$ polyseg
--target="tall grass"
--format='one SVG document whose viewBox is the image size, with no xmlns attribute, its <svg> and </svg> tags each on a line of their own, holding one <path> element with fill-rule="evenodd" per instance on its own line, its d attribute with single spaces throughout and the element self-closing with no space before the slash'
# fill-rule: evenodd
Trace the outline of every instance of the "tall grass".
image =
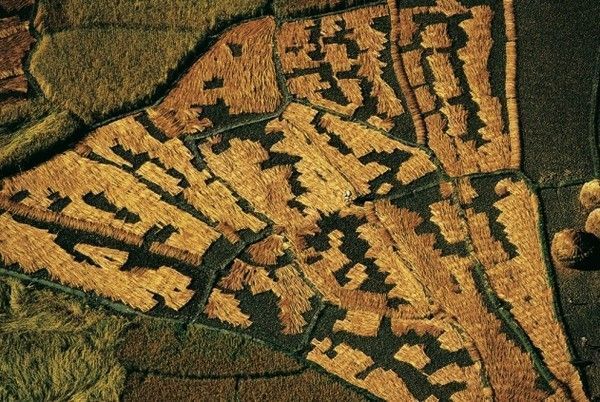
<svg viewBox="0 0 600 402">
<path fill-rule="evenodd" d="M 43 37 L 32 55 L 30 70 L 38 82 L 45 96 L 74 113 L 90 124 L 120 112 L 146 105 L 157 96 L 160 89 L 165 90 L 165 85 L 175 79 L 175 71 L 183 69 L 182 63 L 203 40 L 216 29 L 219 22 L 226 22 L 258 13 L 265 4 L 266 0 L 235 0 L 226 2 L 182 0 L 168 3 L 152 0 L 142 2 L 127 0 L 114 1 L 46 0 L 41 1 L 36 19 L 36 27 Z"/>
<path fill-rule="evenodd" d="M 12 132 L 4 134 L 0 136 L 0 172 L 21 170 L 27 168 L 33 157 L 38 156 L 42 153 L 58 143 L 69 140 L 80 126 L 80 122 L 68 111 L 54 111 L 45 116 L 38 116 L 44 112 L 46 107 L 41 105 L 37 106 L 33 105 L 31 110 L 20 111 L 15 113 L 16 117 L 21 113 L 25 114 L 30 113 L 34 122 L 29 125 L 26 125 Z"/>
<path fill-rule="evenodd" d="M 0 279 L 0 400 L 21 400 L 25 401 L 44 400 L 117 400 L 124 383 L 125 372 L 114 355 L 114 349 L 125 325 L 125 319 L 108 315 L 98 310 L 93 310 L 65 295 L 47 290 L 36 290 L 14 279 Z"/>
</svg>

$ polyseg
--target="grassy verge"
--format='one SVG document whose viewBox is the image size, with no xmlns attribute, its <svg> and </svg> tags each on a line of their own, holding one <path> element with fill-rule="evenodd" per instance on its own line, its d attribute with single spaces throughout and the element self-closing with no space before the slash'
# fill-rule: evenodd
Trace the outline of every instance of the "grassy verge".
<svg viewBox="0 0 600 402">
<path fill-rule="evenodd" d="M 281 18 L 288 18 L 339 10 L 355 6 L 365 5 L 366 4 L 380 2 L 379 0 L 305 0 L 301 1 L 279 0 L 273 0 L 273 8 L 276 15 Z"/>
<path fill-rule="evenodd" d="M 144 30 L 115 28 L 117 29 L 76 29 L 43 36 L 31 60 L 30 71 L 36 78 L 43 92 L 50 100 L 81 117 L 86 123 L 90 124 L 119 111 L 134 107 L 141 102 L 148 102 L 158 88 L 167 81 L 171 72 L 195 45 L 197 41 L 196 35 L 191 33 L 163 31 L 149 32 Z"/>
<path fill-rule="evenodd" d="M 12 132 L 4 134 L 0 136 L 0 172 L 8 173 L 29 167 L 30 163 L 36 158 L 41 156 L 49 149 L 57 144 L 71 139 L 80 126 L 79 121 L 70 113 L 66 111 L 57 111 L 40 118 L 35 122 L 30 125 L 26 125 Z M 40 106 L 40 109 L 33 107 L 33 114 L 41 113 L 44 108 Z M 19 117 L 17 112 L 15 117 Z"/>
<path fill-rule="evenodd" d="M 9 100 L 0 104 L 0 142 L 2 142 L 3 135 L 12 132 L 15 128 L 31 122 L 40 120 L 50 112 L 51 106 L 49 102 L 41 97 L 30 99 Z"/>
<path fill-rule="evenodd" d="M 0 400 L 117 400 L 125 381 L 125 371 L 120 365 L 113 352 L 125 323 L 124 319 L 108 315 L 100 311 L 90 309 L 72 298 L 46 290 L 35 290 L 14 279 L 0 279 Z"/>
<path fill-rule="evenodd" d="M 225 22 L 256 14 L 263 9 L 266 0 L 237 0 L 225 2 L 203 1 L 175 1 L 167 6 L 164 2 L 153 0 L 143 1 L 98 1 L 92 2 L 76 0 L 59 1 L 43 0 L 39 6 L 35 24 L 42 36 L 31 58 L 30 70 L 46 96 L 58 105 L 71 111 L 90 124 L 124 111 L 149 104 L 176 76 L 197 52 L 199 46 L 217 27 L 220 22 Z"/>
</svg>

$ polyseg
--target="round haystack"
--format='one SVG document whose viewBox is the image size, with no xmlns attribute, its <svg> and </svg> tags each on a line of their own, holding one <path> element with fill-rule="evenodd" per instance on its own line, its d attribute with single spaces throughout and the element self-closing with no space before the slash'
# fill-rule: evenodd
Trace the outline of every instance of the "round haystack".
<svg viewBox="0 0 600 402">
<path fill-rule="evenodd" d="M 600 179 L 595 179 L 584 184 L 581 189 L 579 199 L 583 207 L 589 210 L 600 208 Z"/>
<path fill-rule="evenodd" d="M 585 224 L 585 231 L 589 233 L 593 234 L 600 239 L 600 208 L 596 208 L 589 214 Z"/>
<path fill-rule="evenodd" d="M 552 257 L 557 264 L 564 267 L 581 270 L 595 270 L 600 269 L 600 239 L 592 234 L 585 232 L 568 229 L 555 234 L 551 246 Z"/>
</svg>

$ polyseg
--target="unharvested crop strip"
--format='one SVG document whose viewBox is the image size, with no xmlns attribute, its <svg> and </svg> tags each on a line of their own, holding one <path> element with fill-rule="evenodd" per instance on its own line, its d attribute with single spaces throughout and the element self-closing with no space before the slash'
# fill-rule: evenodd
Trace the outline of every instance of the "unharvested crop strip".
<svg viewBox="0 0 600 402">
<path fill-rule="evenodd" d="M 506 77 L 505 84 L 506 100 L 508 112 L 508 121 L 510 137 L 510 145 L 511 155 L 510 166 L 514 169 L 519 169 L 521 162 L 521 148 L 517 93 L 517 36 L 514 12 L 514 0 L 503 0 L 505 32 L 507 40 L 506 43 L 506 67 L 505 71 Z"/>
<path fill-rule="evenodd" d="M 388 0 L 388 8 L 390 13 L 391 23 L 391 52 L 394 70 L 403 94 L 406 98 L 407 106 L 411 115 L 415 129 L 417 141 L 418 144 L 425 144 L 427 132 L 422 117 L 420 108 L 415 95 L 412 90 L 404 65 L 404 63 L 399 53 L 398 47 L 400 42 L 400 27 L 404 25 L 399 20 L 399 12 L 396 4 L 397 0 Z"/>
<path fill-rule="evenodd" d="M 267 379 L 296 376 L 310 370 L 306 367 L 302 367 L 297 369 L 283 370 L 265 373 L 253 373 L 231 374 L 208 374 L 204 375 L 184 374 L 172 374 L 161 371 L 153 370 L 144 370 L 136 369 L 128 370 L 128 373 L 137 373 L 145 375 L 159 376 L 167 378 L 191 380 L 218 380 L 235 378 L 240 379 L 251 379 L 249 380 L 258 379 Z M 239 335 L 238 333 L 234 333 L 235 335 Z"/>
</svg>

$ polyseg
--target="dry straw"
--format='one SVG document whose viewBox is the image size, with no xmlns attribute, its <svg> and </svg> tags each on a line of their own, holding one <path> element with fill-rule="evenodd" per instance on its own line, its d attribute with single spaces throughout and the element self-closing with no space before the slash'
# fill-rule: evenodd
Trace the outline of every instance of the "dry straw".
<svg viewBox="0 0 600 402">
<path fill-rule="evenodd" d="M 21 191 L 25 190 L 36 199 L 44 199 L 56 192 L 62 197 L 69 197 L 71 202 L 59 213 L 50 211 L 42 205 L 26 206 L 22 204 L 10 205 L 15 211 L 42 221 L 58 224 L 68 228 L 87 231 L 135 245 L 140 246 L 145 235 L 154 227 L 172 226 L 177 230 L 162 244 L 152 243 L 152 249 L 164 256 L 174 257 L 193 264 L 199 264 L 206 250 L 221 235 L 212 228 L 200 220 L 164 201 L 159 196 L 137 180 L 134 176 L 111 165 L 99 163 L 83 157 L 72 151 L 68 151 L 35 168 L 4 180 L 1 195 L 9 202 L 8 198 Z M 103 195 L 116 211 L 125 209 L 140 218 L 135 222 L 128 222 L 117 218 L 115 213 L 89 204 L 86 198 L 90 195 Z M 61 176 L 61 180 L 54 179 Z"/>
<path fill-rule="evenodd" d="M 286 335 L 296 335 L 302 333 L 307 323 L 303 315 L 312 308 L 310 300 L 315 294 L 292 265 L 288 265 L 272 270 L 274 279 L 269 275 L 269 271 L 263 267 L 251 265 L 236 258 L 228 272 L 218 283 L 218 291 L 237 292 L 248 289 L 253 296 L 270 291 L 277 299 L 277 304 L 279 311 L 278 317 L 282 326 L 282 333 Z M 253 317 L 249 316 L 249 322 L 252 322 Z M 261 317 L 254 317 L 256 319 Z"/>
<path fill-rule="evenodd" d="M 448 48 L 453 44 L 448 34 L 447 29 L 447 23 L 437 23 L 435 24 L 427 25 L 421 34 L 421 44 L 424 48 L 439 49 Z"/>
<path fill-rule="evenodd" d="M 239 199 L 219 180 L 215 180 L 214 175 L 205 168 L 198 168 L 193 164 L 194 156 L 180 139 L 174 138 L 161 142 L 151 136 L 135 118 L 131 116 L 114 122 L 96 130 L 85 140 L 85 144 L 95 153 L 117 164 L 132 168 L 131 163 L 122 159 L 113 149 L 118 146 L 137 155 L 146 154 L 151 161 L 145 163 L 135 172 L 140 176 L 158 185 L 173 196 L 183 195 L 184 199 L 198 211 L 211 220 L 220 223 L 222 229 L 230 228 L 235 232 L 245 229 L 258 232 L 267 225 L 256 217 L 243 211 L 237 203 Z M 188 182 L 186 187 L 180 185 L 181 180 L 168 172 L 174 171 Z M 228 233 L 227 237 L 235 240 L 235 233 Z"/>
<path fill-rule="evenodd" d="M 322 340 L 313 339 L 312 343 L 313 349 L 308 353 L 307 358 L 323 367 L 327 371 L 337 375 L 343 379 L 356 386 L 367 389 L 377 396 L 386 400 L 411 401 L 416 401 L 404 382 L 393 370 L 386 370 L 379 367 L 374 367 L 375 363 L 372 358 L 367 355 L 363 352 L 344 343 L 334 346 L 330 338 L 327 337 Z M 369 373 L 363 380 L 358 374 L 363 372 Z"/>
<path fill-rule="evenodd" d="M 434 78 L 433 87 L 438 97 L 446 103 L 452 98 L 460 96 L 462 92 L 460 88 L 458 79 L 455 75 L 450 59 L 450 55 L 447 53 L 439 53 L 434 51 L 434 52 L 426 57 Z"/>
<path fill-rule="evenodd" d="M 278 49 L 284 73 L 288 75 L 287 84 L 291 93 L 316 105 L 350 117 L 365 102 L 360 84 L 363 80 L 371 84 L 370 96 L 376 100 L 376 114 L 383 120 L 378 125 L 393 126 L 392 118 L 399 116 L 405 111 L 400 100 L 392 88 L 384 79 L 384 72 L 387 62 L 383 61 L 381 55 L 389 46 L 386 36 L 371 25 L 373 20 L 386 15 L 386 6 L 373 6 L 322 17 L 318 20 L 300 20 L 283 24 L 278 34 Z M 336 85 L 348 102 L 342 103 L 326 98 L 322 92 L 331 88 L 331 84 L 322 78 L 318 68 L 331 68 Z M 345 26 L 347 39 L 354 42 L 359 50 L 358 55 L 350 55 L 347 45 L 339 43 L 329 43 L 328 39 L 334 38 L 341 30 L 342 22 Z M 310 53 L 317 49 L 317 44 L 311 43 L 310 30 L 320 22 L 319 45 L 324 56 L 322 61 L 311 58 Z M 351 71 L 355 67 L 359 67 L 356 71 L 357 78 L 339 78 L 343 73 Z M 297 76 L 304 68 L 309 71 Z"/>
<path fill-rule="evenodd" d="M 213 105 L 221 98 L 229 108 L 229 113 L 234 115 L 244 113 L 269 113 L 276 109 L 281 99 L 275 76 L 275 68 L 272 57 L 272 44 L 275 31 L 275 22 L 270 16 L 241 24 L 226 32 L 192 67 L 181 79 L 157 108 L 185 109 L 195 105 Z M 211 80 L 222 80 L 222 86 L 215 88 L 206 87 Z"/>
<path fill-rule="evenodd" d="M 394 69 L 397 78 L 402 92 L 406 100 L 409 111 L 412 117 L 416 133 L 417 143 L 421 144 L 425 144 L 427 134 L 424 123 L 421 116 L 421 111 L 415 95 L 412 91 L 403 61 L 398 49 L 398 45 L 406 45 L 412 42 L 412 37 L 417 29 L 412 19 L 412 11 L 404 9 L 399 13 L 396 2 L 396 0 L 388 0 L 388 5 L 391 21 L 391 52 Z"/>
<path fill-rule="evenodd" d="M 213 289 L 204 308 L 204 312 L 209 318 L 218 319 L 231 325 L 243 328 L 249 327 L 252 323 L 250 316 L 242 312 L 239 306 L 239 302 L 234 295 L 225 293 L 218 289 Z"/>
<path fill-rule="evenodd" d="M 506 77 L 505 86 L 508 114 L 508 123 L 509 127 L 511 156 L 510 166 L 515 169 L 520 168 L 521 158 L 521 150 L 519 120 L 517 98 L 517 47 L 516 43 L 517 39 L 513 0 L 503 0 L 504 10 L 504 15 L 505 33 L 507 38 L 506 47 Z"/>
<path fill-rule="evenodd" d="M 251 256 L 252 260 L 261 265 L 274 265 L 279 257 L 283 256 L 285 251 L 289 246 L 286 242 L 284 237 L 277 234 L 273 234 L 258 242 L 253 244 L 247 248 L 247 252 Z"/>
<path fill-rule="evenodd" d="M 492 94 L 488 64 L 492 43 L 492 8 L 487 5 L 474 6 L 468 9 L 456 1 L 439 1 L 431 7 L 398 8 L 396 0 L 389 0 L 389 7 L 392 21 L 393 53 L 395 71 L 412 115 L 418 142 L 428 144 L 440 159 L 445 169 L 453 176 L 519 167 L 519 144 L 515 94 L 515 44 L 514 19 L 512 15 L 512 2 L 505 2 L 504 7 L 506 23 L 506 108 L 508 112 L 508 128 L 505 132 L 502 117 L 502 102 Z M 451 40 L 446 23 L 438 22 L 423 26 L 415 21 L 415 15 L 441 12 L 447 16 L 470 13 L 468 17 L 459 24 L 467 35 L 467 43 L 458 52 L 468 84 L 471 97 L 478 107 L 478 115 L 484 125 L 479 132 L 485 143 L 478 148 L 473 141 L 464 141 L 460 137 L 466 134 L 467 111 L 451 101 L 462 94 L 461 88 L 450 59 Z M 434 79 L 432 86 L 440 102 L 422 83 L 422 48 L 431 52 L 425 56 Z M 439 108 L 449 122 L 428 121 L 429 116 L 424 116 Z M 452 140 L 444 139 L 446 135 L 454 136 Z"/>
<path fill-rule="evenodd" d="M 153 294 L 163 296 L 167 307 L 177 310 L 189 302 L 194 293 L 187 288 L 191 282 L 190 278 L 169 267 L 161 267 L 157 269 L 137 268 L 130 270 L 121 270 L 127 259 L 129 253 L 119 250 L 82 244 L 75 245 L 75 250 L 91 259 L 96 265 L 91 264 L 86 261 L 80 262 L 71 254 L 55 243 L 56 236 L 42 229 L 18 222 L 10 217 L 7 212 L 0 216 L 0 222 L 4 230 L 0 234 L 0 241 L 3 245 L 0 255 L 4 263 L 8 265 L 17 263 L 25 273 L 32 274 L 41 270 L 46 270 L 52 279 L 69 286 L 80 288 L 85 291 L 90 291 L 113 300 L 122 302 L 141 311 L 150 311 L 157 303 Z M 35 247 L 23 247 L 23 245 L 31 245 L 35 241 Z"/>
<path fill-rule="evenodd" d="M 345 312 L 330 329 L 366 338 L 378 337 L 384 317 L 397 337 L 409 332 L 436 337 L 444 351 L 467 351 L 473 363 L 469 365 L 448 364 L 425 376 L 431 385 L 467 384 L 452 396 L 457 399 L 540 400 L 547 395 L 537 385 L 537 374 L 531 357 L 503 332 L 502 321 L 487 307 L 484 293 L 473 274 L 480 263 L 495 295 L 510 304 L 512 317 L 525 331 L 555 378 L 556 398 L 564 397 L 563 384 L 567 385 L 576 399 L 585 399 L 576 370 L 570 363 L 566 340 L 553 311 L 537 226 L 538 204 L 525 182 L 506 179 L 496 183 L 497 201 L 487 206 L 501 212 L 497 219 L 507 238 L 496 239 L 488 213 L 476 212 L 471 204 L 478 195 L 467 177 L 439 185 L 443 199 L 432 202 L 418 212 L 383 199 L 352 206 L 357 197 L 388 194 L 398 185 L 408 185 L 437 169 L 424 151 L 402 144 L 379 131 L 393 128 L 392 118 L 404 113 L 403 104 L 383 77 L 386 62 L 380 59 L 389 44 L 394 69 L 415 127 L 418 143 L 427 143 L 452 177 L 520 166 L 515 80 L 516 36 L 511 0 L 504 0 L 504 23 L 506 30 L 506 101 L 508 132 L 503 125 L 501 100 L 493 95 L 488 64 L 492 47 L 492 8 L 482 4 L 468 9 L 455 0 L 437 0 L 433 6 L 398 9 L 396 0 L 388 0 L 388 7 L 381 5 L 320 17 L 319 42 L 324 59 L 314 60 L 311 32 L 318 20 L 308 19 L 286 22 L 278 30 L 272 17 L 249 21 L 230 29 L 186 74 L 162 102 L 140 115 L 127 117 L 95 130 L 84 142 L 35 169 L 4 180 L 0 194 L 0 221 L 7 230 L 0 232 L 1 258 L 7 264 L 18 263 L 27 274 L 46 269 L 53 279 L 148 311 L 156 306 L 155 295 L 160 295 L 167 307 L 178 311 L 194 296 L 190 278 L 170 267 L 122 269 L 129 255 L 122 250 L 79 244 L 74 249 L 96 263 L 82 262 L 55 243 L 56 235 L 13 219 L 19 217 L 112 238 L 140 248 L 151 228 L 173 226 L 176 230 L 166 241 L 149 243 L 149 252 L 199 265 L 205 252 L 221 235 L 236 243 L 242 230 L 262 231 L 270 219 L 277 233 L 249 246 L 241 259 L 236 259 L 211 291 L 203 311 L 210 318 L 247 329 L 261 318 L 245 313 L 239 300 L 270 292 L 276 299 L 283 335 L 300 335 L 308 325 L 305 317 L 316 295 Z M 202 140 L 198 148 L 206 167 L 194 166 L 194 156 L 180 138 L 222 123 L 202 116 L 204 107 L 223 102 L 231 115 L 275 112 L 281 101 L 273 57 L 275 41 L 290 92 L 319 106 L 351 117 L 364 102 L 360 80 L 369 82 L 377 113 L 367 121 L 378 130 L 298 103 L 288 104 L 279 117 L 268 121 L 263 131 L 244 138 L 228 132 Z M 376 366 L 375 357 L 327 337 L 313 340 L 307 358 L 332 373 L 386 400 L 416 400 L 398 373 Z M 483 127 L 478 131 L 485 144 L 477 148 L 474 140 L 466 140 L 468 115 L 466 106 L 455 101 L 463 93 L 449 53 L 452 43 L 446 22 L 420 26 L 413 17 L 425 13 L 470 14 L 459 24 L 466 34 L 466 45 L 456 52 Z M 328 232 L 324 252 L 310 247 L 309 238 L 324 230 L 317 223 L 333 213 L 360 222 L 356 235 L 367 245 L 364 262 L 353 261 L 343 252 L 349 240 L 340 229 Z M 422 371 L 430 361 L 425 344 L 419 343 L 393 350 L 393 358 Z M 393 181 L 371 187 L 390 167 L 375 160 L 363 164 L 364 156 L 392 154 L 399 151 L 405 155 Z M 137 214 L 139 222 L 117 220 L 114 213 L 85 202 L 89 195 L 103 195 L 111 206 Z M 328 66 L 348 103 L 342 105 L 322 95 L 330 86 L 316 70 Z M 385 275 L 386 293 L 362 290 L 372 266 Z M 349 55 L 345 46 L 326 40 L 339 34 L 342 23 L 360 51 L 357 56 Z M 390 43 L 371 23 L 389 11 L 391 20 Z M 161 193 L 181 199 L 206 219 L 201 219 L 164 200 Z M 441 253 L 439 240 L 452 245 L 474 247 L 472 254 Z M 60 213 L 49 210 L 51 192 L 72 200 Z M 159 140 L 147 131 L 139 118 L 148 118 L 167 137 Z M 288 155 L 292 163 L 264 167 L 276 155 Z M 142 164 L 130 162 L 119 150 L 148 157 Z M 266 220 L 240 209 L 239 200 L 244 199 Z M 276 263 L 287 251 L 296 261 L 282 267 Z M 10 37 L 20 31 L 13 26 L 0 31 L 0 37 Z M 0 78 L 18 72 L 18 67 L 0 69 Z M 357 78 L 338 77 L 358 65 Z M 504 247 L 509 241 L 518 255 L 512 259 Z M 425 222 L 440 229 L 434 233 L 422 230 Z M 341 270 L 349 267 L 344 285 L 338 279 Z M 13 197 L 26 189 L 28 195 L 18 203 Z M 161 191 L 149 189 L 141 178 L 159 186 Z M 33 239 L 39 244 L 33 250 L 22 246 Z M 391 299 L 402 299 L 401 306 L 390 307 Z M 426 84 L 424 67 L 434 80 Z"/>
<path fill-rule="evenodd" d="M 575 400 L 585 400 L 583 389 L 575 368 L 570 362 L 570 356 L 565 336 L 553 310 L 553 296 L 551 288 L 547 284 L 545 262 L 541 250 L 541 240 L 538 230 L 539 215 L 537 201 L 524 181 L 504 179 L 496 183 L 495 190 L 500 199 L 492 205 L 501 212 L 497 220 L 502 226 L 509 242 L 516 248 L 517 256 L 511 259 L 501 243 L 493 237 L 488 216 L 482 213 L 474 213 L 471 208 L 466 209 L 470 233 L 477 257 L 484 266 L 492 288 L 497 295 L 511 305 L 511 313 L 533 343 L 540 351 L 548 368 L 562 384 L 567 385 Z"/>
<path fill-rule="evenodd" d="M 471 337 L 474 346 L 487 366 L 487 375 L 498 399 L 538 398 L 542 393 L 536 388 L 536 374 L 529 356 L 512 343 L 501 330 L 500 320 L 488 311 L 471 273 L 473 266 L 472 258 L 454 255 L 442 256 L 440 250 L 434 249 L 435 240 L 433 236 L 428 234 L 420 235 L 415 232 L 423 220 L 417 213 L 398 208 L 386 202 L 377 202 L 374 208 L 379 219 L 389 232 L 401 253 L 400 257 L 409 263 L 418 281 L 423 284 L 445 313 L 455 318 L 457 323 Z M 514 362 L 518 362 L 522 370 L 514 370 Z M 516 389 L 508 384 L 520 384 L 520 388 Z"/>
<path fill-rule="evenodd" d="M 402 57 L 404 66 L 405 66 L 407 77 L 411 87 L 416 87 L 426 84 L 425 79 L 424 72 L 422 66 L 422 59 L 423 49 L 414 49 L 408 51 L 402 52 Z"/>
</svg>

